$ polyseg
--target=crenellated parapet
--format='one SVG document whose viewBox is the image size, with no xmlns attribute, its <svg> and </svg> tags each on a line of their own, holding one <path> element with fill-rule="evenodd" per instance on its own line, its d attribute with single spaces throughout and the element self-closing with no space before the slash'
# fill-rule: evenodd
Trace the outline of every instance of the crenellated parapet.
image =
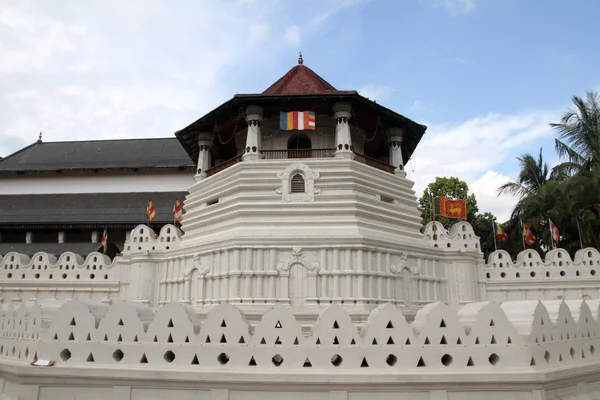
<svg viewBox="0 0 600 400">
<path fill-rule="evenodd" d="M 536 299 L 569 299 L 596 298 L 600 293 L 600 253 L 595 248 L 587 248 L 577 251 L 573 260 L 566 250 L 558 248 L 548 252 L 544 259 L 534 250 L 530 249 L 520 252 L 514 261 L 506 251 L 500 250 L 491 253 L 485 266 L 485 276 L 488 299 L 495 300 Z"/>
<path fill-rule="evenodd" d="M 169 224 L 163 226 L 157 235 L 153 229 L 146 225 L 139 225 L 131 231 L 129 237 L 124 244 L 123 255 L 134 255 L 139 254 L 148 255 L 159 252 L 161 253 L 178 248 L 182 234 L 181 230 L 173 225 Z"/>
<path fill-rule="evenodd" d="M 451 251 L 472 252 L 480 252 L 480 238 L 476 236 L 470 223 L 466 221 L 461 221 L 456 223 L 447 229 L 438 221 L 432 221 L 425 225 L 423 232 L 425 242 L 431 246 L 444 249 Z"/>
<path fill-rule="evenodd" d="M 193 309 L 185 304 L 170 303 L 155 311 L 141 304 L 122 302 L 109 306 L 104 303 L 69 301 L 56 310 L 50 303 L 36 302 L 4 306 L 1 318 L 0 359 L 10 359 L 16 362 L 30 362 L 36 359 L 55 361 L 58 365 L 100 368 L 127 367 L 161 369 L 180 368 L 198 370 L 256 371 L 260 370 L 308 372 L 316 370 L 368 374 L 440 371 L 490 371 L 571 368 L 580 363 L 596 363 L 600 362 L 598 322 L 586 301 L 529 301 L 496 303 L 486 302 L 469 304 L 456 311 L 442 303 L 432 303 L 419 310 L 412 324 L 407 323 L 400 309 L 388 303 L 373 310 L 360 331 L 344 308 L 334 305 L 323 311 L 308 335 L 304 334 L 292 311 L 288 307 L 277 305 L 265 312 L 259 323 L 252 327 L 238 308 L 225 303 L 215 307 L 202 322 Z M 43 325 L 43 314 L 54 314 Z"/>
</svg>

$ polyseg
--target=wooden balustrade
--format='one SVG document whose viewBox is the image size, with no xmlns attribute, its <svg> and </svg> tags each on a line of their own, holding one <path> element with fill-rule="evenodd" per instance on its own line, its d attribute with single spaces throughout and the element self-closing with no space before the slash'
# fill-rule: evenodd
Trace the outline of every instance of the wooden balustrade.
<svg viewBox="0 0 600 400">
<path fill-rule="evenodd" d="M 242 160 L 242 155 L 239 155 L 224 162 L 214 167 L 209 169 L 206 171 L 207 177 L 211 176 L 238 163 Z"/>
</svg>

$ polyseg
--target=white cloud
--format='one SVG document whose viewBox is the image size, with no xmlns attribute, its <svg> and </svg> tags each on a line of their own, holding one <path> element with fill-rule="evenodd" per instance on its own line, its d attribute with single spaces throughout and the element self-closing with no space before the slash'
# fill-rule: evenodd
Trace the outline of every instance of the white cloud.
<svg viewBox="0 0 600 400">
<path fill-rule="evenodd" d="M 386 85 L 374 84 L 367 84 L 357 91 L 361 94 L 361 95 L 370 99 L 375 100 L 380 102 L 385 100 L 390 97 L 394 90 L 392 87 Z"/>
<path fill-rule="evenodd" d="M 299 45 L 300 41 L 300 28 L 297 26 L 290 26 L 292 27 L 287 27 L 285 30 L 284 38 L 287 43 L 294 45 Z"/>
<path fill-rule="evenodd" d="M 443 8 L 445 9 L 453 15 L 466 13 L 470 12 L 474 10 L 476 6 L 476 0 L 420 0 L 434 7 Z"/>
<path fill-rule="evenodd" d="M 493 114 L 474 118 L 459 124 L 430 125 L 418 147 L 416 153 L 407 165 L 407 171 L 411 180 L 415 181 L 415 191 L 419 197 L 427 185 L 435 180 L 436 176 L 445 177 L 455 176 L 466 182 L 477 197 L 480 212 L 494 212 L 500 220 L 510 214 L 516 201 L 508 196 L 495 197 L 497 188 L 511 179 L 501 172 L 504 164 L 513 162 L 514 158 L 525 152 L 538 153 L 540 140 L 552 138 L 554 133 L 547 123 L 558 119 L 560 111 L 535 111 L 514 115 Z"/>
<path fill-rule="evenodd" d="M 412 111 L 416 113 L 424 114 L 432 112 L 434 108 L 434 106 L 435 105 L 426 103 L 420 100 L 415 100 L 411 106 L 409 108 L 410 111 Z"/>
</svg>

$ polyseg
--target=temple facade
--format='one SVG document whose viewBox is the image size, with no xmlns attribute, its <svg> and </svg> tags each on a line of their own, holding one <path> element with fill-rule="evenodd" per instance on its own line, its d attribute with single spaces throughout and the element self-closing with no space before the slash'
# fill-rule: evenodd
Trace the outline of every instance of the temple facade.
<svg viewBox="0 0 600 400">
<path fill-rule="evenodd" d="M 479 239 L 467 221 L 456 222 L 448 233 L 438 221 L 422 226 L 412 182 L 403 170 L 427 128 L 352 91 L 337 90 L 300 61 L 288 73 L 260 94 L 239 94 L 175 134 L 176 139 L 51 143 L 37 143 L 0 161 L 0 229 L 0 296 L 2 303 L 0 338 L 0 399 L 161 399 L 167 397 L 186 399 L 318 398 L 327 399 L 600 399 L 599 325 L 600 252 L 583 248 L 572 257 L 561 248 L 549 252 L 543 260 L 535 251 L 523 251 L 514 262 L 506 252 L 497 251 L 484 261 Z M 98 231 L 106 228 L 115 237 L 113 254 L 105 254 L 98 244 Z M 171 224 L 171 208 L 176 198 L 183 201 L 184 216 L 181 225 Z M 152 199 L 162 219 L 144 224 L 146 200 Z M 50 251 L 36 237 L 58 237 Z M 94 249 L 77 245 L 88 241 Z"/>
</svg>

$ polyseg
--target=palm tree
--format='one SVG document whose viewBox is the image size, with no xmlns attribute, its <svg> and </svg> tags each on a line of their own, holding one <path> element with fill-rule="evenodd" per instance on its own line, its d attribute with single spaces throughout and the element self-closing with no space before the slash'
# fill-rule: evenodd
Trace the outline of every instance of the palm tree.
<svg viewBox="0 0 600 400">
<path fill-rule="evenodd" d="M 498 196 L 505 192 L 506 192 L 514 196 L 522 197 L 537 193 L 543 184 L 547 182 L 549 178 L 549 169 L 548 164 L 543 161 L 542 150 L 540 147 L 540 152 L 537 161 L 532 155 L 527 153 L 517 158 L 520 166 L 520 171 L 517 180 L 513 182 L 507 182 L 498 188 Z"/>
<path fill-rule="evenodd" d="M 594 91 L 587 91 L 585 100 L 577 96 L 573 96 L 574 109 L 568 110 L 562 117 L 560 123 L 549 124 L 557 130 L 558 137 L 555 141 L 555 147 L 559 157 L 565 157 L 567 161 L 555 167 L 555 171 L 560 175 L 571 175 L 584 171 L 588 171 L 600 165 L 600 96 Z"/>
</svg>

